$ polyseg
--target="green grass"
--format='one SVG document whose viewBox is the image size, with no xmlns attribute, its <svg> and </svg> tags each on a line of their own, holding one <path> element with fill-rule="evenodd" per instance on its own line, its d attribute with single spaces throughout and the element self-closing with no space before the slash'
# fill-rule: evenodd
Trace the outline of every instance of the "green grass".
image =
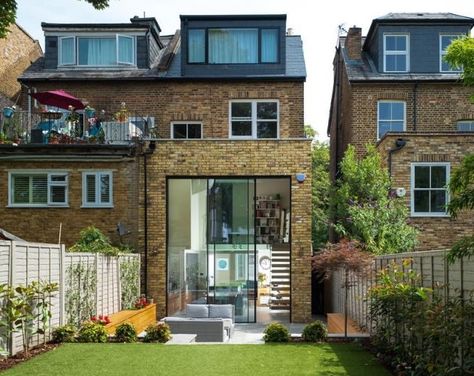
<svg viewBox="0 0 474 376">
<path fill-rule="evenodd" d="M 336 375 L 368 376 L 389 375 L 372 356 L 356 344 L 330 344 L 312 345 L 308 344 L 254 345 L 200 345 L 170 346 L 139 343 L 135 344 L 65 344 L 54 350 L 34 358 L 3 373 L 2 376 L 54 376 L 58 375 L 81 376 L 118 376 L 122 375 L 133 376 L 168 376 L 209 376 L 236 375 L 240 376 L 313 375 L 338 376 Z"/>
</svg>

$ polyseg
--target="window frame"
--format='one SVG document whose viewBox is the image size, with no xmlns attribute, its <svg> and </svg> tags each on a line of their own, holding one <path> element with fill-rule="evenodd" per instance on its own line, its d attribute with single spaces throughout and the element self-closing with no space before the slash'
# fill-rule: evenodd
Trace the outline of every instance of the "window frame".
<svg viewBox="0 0 474 376">
<path fill-rule="evenodd" d="M 383 34 L 383 69 L 384 73 L 405 73 L 410 72 L 410 33 L 405 33 L 389 32 Z M 387 70 L 386 61 L 387 55 L 404 55 L 406 63 L 406 70 L 401 71 L 399 70 Z M 405 37 L 406 41 L 406 51 L 391 50 L 387 51 L 386 46 L 386 38 L 392 36 Z"/>
<path fill-rule="evenodd" d="M 280 109 L 279 100 L 275 99 L 237 99 L 229 101 L 229 139 L 244 140 L 273 140 L 280 139 Z M 276 122 L 277 130 L 277 134 L 276 138 L 258 138 L 257 135 L 258 124 L 257 111 L 257 103 L 277 103 L 277 119 L 267 119 Z M 251 114 L 252 130 L 252 134 L 249 136 L 232 136 L 232 103 L 251 103 L 252 112 Z M 261 121 L 266 119 L 260 119 Z"/>
<path fill-rule="evenodd" d="M 113 171 L 109 170 L 89 170 L 87 171 L 82 171 L 82 203 L 81 208 L 114 208 L 113 199 Z M 100 199 L 100 191 L 101 185 L 100 175 L 109 175 L 109 202 L 103 203 Z M 87 201 L 87 175 L 91 175 L 95 176 L 95 200 L 93 203 Z"/>
<path fill-rule="evenodd" d="M 69 172 L 64 170 L 52 171 L 54 170 L 13 170 L 8 172 L 8 203 L 7 207 L 18 208 L 48 208 L 52 207 L 57 208 L 65 208 L 69 207 Z M 35 175 L 38 176 L 46 176 L 46 182 L 47 194 L 45 203 L 14 203 L 13 181 L 14 175 L 24 175 L 30 178 Z M 59 187 L 57 186 L 64 187 L 65 193 L 65 202 L 57 202 L 51 201 L 51 186 Z M 65 176 L 65 182 L 54 182 L 51 180 L 52 176 Z M 29 184 L 31 185 L 31 180 Z M 31 191 L 29 193 L 31 196 Z"/>
<path fill-rule="evenodd" d="M 172 121 L 170 124 L 170 137 L 171 139 L 180 140 L 200 140 L 204 138 L 203 131 L 203 123 L 200 121 Z M 189 131 L 188 126 L 191 124 L 198 124 L 200 125 L 201 133 L 201 137 L 199 138 L 189 138 L 188 135 Z M 174 125 L 185 124 L 186 126 L 186 137 L 184 138 L 175 138 L 174 135 Z"/>
<path fill-rule="evenodd" d="M 469 133 L 474 132 L 474 119 L 470 120 L 464 119 L 466 120 L 460 120 L 456 122 L 456 130 L 459 132 L 464 132 Z M 469 130 L 460 130 L 459 127 L 460 124 L 464 124 L 463 123 L 469 124 L 470 128 Z"/>
<path fill-rule="evenodd" d="M 452 37 L 459 38 L 463 36 L 465 34 L 463 34 L 462 34 L 441 33 L 440 35 L 439 33 L 439 69 L 440 73 L 460 73 L 463 71 L 462 68 L 458 70 L 451 69 L 447 70 L 443 70 L 443 58 L 446 54 L 446 50 L 442 50 L 442 43 L 443 37 Z"/>
<path fill-rule="evenodd" d="M 410 213 L 411 217 L 451 217 L 447 211 L 443 212 L 415 212 L 415 191 L 418 190 L 427 191 L 431 191 L 435 190 L 440 191 L 442 190 L 446 192 L 446 205 L 449 203 L 450 199 L 449 191 L 447 187 L 449 183 L 450 179 L 450 172 L 451 162 L 411 162 L 410 183 Z M 446 184 L 444 188 L 415 188 L 415 168 L 419 166 L 432 167 L 446 167 Z M 430 170 L 430 186 L 431 184 L 431 168 Z M 431 201 L 430 206 L 431 208 Z"/>
<path fill-rule="evenodd" d="M 407 106 L 406 101 L 402 100 L 381 99 L 377 101 L 377 140 L 381 140 L 379 139 L 384 136 L 382 135 L 381 137 L 380 132 L 380 120 L 381 122 L 380 115 L 380 111 L 379 104 L 382 103 L 402 103 L 404 108 L 403 115 L 404 115 L 403 122 L 403 128 L 402 132 L 406 132 L 406 121 L 407 115 L 406 117 Z M 397 121 L 392 119 L 391 121 Z"/>
<path fill-rule="evenodd" d="M 63 37 L 59 37 L 58 54 L 58 66 L 75 66 L 77 61 L 76 41 L 76 37 L 74 36 L 61 36 Z M 73 62 L 71 63 L 64 63 L 60 60 L 62 60 L 62 50 L 63 48 L 62 41 L 66 39 L 72 39 L 73 41 Z"/>
</svg>

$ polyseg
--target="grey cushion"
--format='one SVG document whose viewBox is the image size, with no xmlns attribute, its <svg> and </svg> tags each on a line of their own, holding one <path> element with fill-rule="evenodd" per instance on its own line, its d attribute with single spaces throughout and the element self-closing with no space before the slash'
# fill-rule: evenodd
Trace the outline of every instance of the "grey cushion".
<svg viewBox="0 0 474 376">
<path fill-rule="evenodd" d="M 187 304 L 186 315 L 187 317 L 196 318 L 208 318 L 209 316 L 209 312 L 208 305 L 204 304 Z"/>
<path fill-rule="evenodd" d="M 227 304 L 222 305 L 218 305 L 210 304 L 209 307 L 209 317 L 212 318 L 216 318 L 233 319 L 233 305 Z"/>
</svg>

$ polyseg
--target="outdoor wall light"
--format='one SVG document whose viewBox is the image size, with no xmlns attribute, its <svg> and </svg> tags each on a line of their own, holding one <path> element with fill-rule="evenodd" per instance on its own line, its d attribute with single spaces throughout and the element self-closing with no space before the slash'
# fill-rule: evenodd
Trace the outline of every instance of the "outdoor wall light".
<svg viewBox="0 0 474 376">
<path fill-rule="evenodd" d="M 305 181 L 306 177 L 307 176 L 303 173 L 297 173 L 296 175 L 296 179 L 298 183 L 303 183 Z"/>
</svg>

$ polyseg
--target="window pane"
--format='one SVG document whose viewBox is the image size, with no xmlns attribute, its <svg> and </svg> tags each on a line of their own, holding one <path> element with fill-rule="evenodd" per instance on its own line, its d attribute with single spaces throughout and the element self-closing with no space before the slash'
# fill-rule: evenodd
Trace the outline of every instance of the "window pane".
<svg viewBox="0 0 474 376">
<path fill-rule="evenodd" d="M 391 104 L 392 112 L 392 120 L 403 120 L 404 118 L 404 103 L 398 102 L 394 102 Z"/>
<path fill-rule="evenodd" d="M 65 186 L 54 186 L 54 185 L 50 187 L 50 202 L 53 203 L 66 203 L 66 191 L 67 187 Z"/>
<path fill-rule="evenodd" d="M 406 71 L 406 56 L 404 55 L 395 55 L 396 59 L 395 58 L 396 64 L 395 70 L 398 71 Z"/>
<path fill-rule="evenodd" d="M 12 180 L 13 184 L 12 188 L 13 190 L 13 203 L 16 204 L 29 203 L 29 189 L 30 177 L 23 175 L 15 175 L 17 176 L 12 176 Z"/>
<path fill-rule="evenodd" d="M 431 191 L 431 212 L 439 212 L 443 213 L 446 212 L 446 191 L 444 190 L 433 190 L 435 191 Z"/>
<path fill-rule="evenodd" d="M 110 203 L 110 176 L 107 174 L 101 174 L 100 177 L 100 191 L 101 189 L 100 196 L 100 202 L 103 203 Z"/>
<path fill-rule="evenodd" d="M 429 188 L 430 186 L 429 176 L 430 172 L 430 167 L 428 166 L 415 166 L 415 188 Z"/>
<path fill-rule="evenodd" d="M 379 122 L 379 137 L 380 139 L 383 135 L 391 130 L 391 122 L 387 121 L 382 121 L 384 122 Z"/>
<path fill-rule="evenodd" d="M 388 51 L 392 51 L 396 49 L 396 37 L 394 36 L 386 36 L 385 39 L 385 49 Z"/>
<path fill-rule="evenodd" d="M 432 166 L 431 169 L 431 188 L 441 188 L 445 187 L 446 183 L 446 167 L 444 166 Z"/>
<path fill-rule="evenodd" d="M 408 39 L 404 36 L 397 36 L 395 37 L 396 43 L 395 50 L 400 51 L 406 51 L 406 39 Z"/>
<path fill-rule="evenodd" d="M 278 38 L 279 34 L 278 29 L 263 29 L 261 32 L 261 59 L 262 63 L 274 63 L 278 62 Z"/>
<path fill-rule="evenodd" d="M 277 107 L 278 107 L 276 102 L 258 102 L 257 105 L 257 118 L 260 119 L 277 119 Z"/>
<path fill-rule="evenodd" d="M 449 46 L 454 39 L 459 38 L 456 36 L 441 36 L 441 47 L 443 51 Z"/>
<path fill-rule="evenodd" d="M 51 175 L 50 177 L 50 181 L 53 182 L 60 182 L 65 183 L 67 180 L 67 176 L 65 175 Z"/>
<path fill-rule="evenodd" d="M 234 118 L 241 117 L 246 117 L 251 118 L 252 114 L 252 104 L 249 102 L 233 102 L 231 106 L 231 110 L 232 112 L 231 116 Z"/>
<path fill-rule="evenodd" d="M 74 38 L 70 37 L 72 38 L 62 38 L 61 41 L 61 59 L 60 63 L 63 64 L 73 64 L 75 63 L 74 58 Z"/>
<path fill-rule="evenodd" d="M 415 191 L 414 194 L 414 211 L 417 212 L 429 212 L 429 202 L 430 192 L 428 191 Z"/>
<path fill-rule="evenodd" d="M 457 123 L 457 127 L 458 131 L 464 131 L 468 132 L 470 131 L 474 131 L 474 120 L 473 122 L 463 121 L 464 122 L 459 122 Z"/>
<path fill-rule="evenodd" d="M 389 102 L 379 102 L 378 107 L 379 105 L 379 119 L 382 120 L 390 120 L 391 118 L 391 103 Z"/>
<path fill-rule="evenodd" d="M 273 122 L 267 121 L 269 122 L 258 122 L 257 125 L 257 138 L 277 138 L 277 123 L 272 121 Z"/>
<path fill-rule="evenodd" d="M 232 121 L 232 136 L 252 136 L 252 122 L 250 121 Z"/>
<path fill-rule="evenodd" d="M 124 63 L 133 64 L 134 60 L 133 51 L 133 38 L 130 37 L 120 36 L 118 38 L 118 49 L 119 47 L 118 59 L 120 63 Z"/>
<path fill-rule="evenodd" d="M 86 175 L 86 202 L 89 203 L 95 203 L 96 199 L 95 192 L 96 191 L 95 186 L 96 177 L 95 174 L 88 174 L 90 175 Z"/>
<path fill-rule="evenodd" d="M 188 31 L 188 63 L 205 63 L 205 30 L 201 29 L 192 29 Z"/>
<path fill-rule="evenodd" d="M 397 70 L 396 63 L 396 55 L 386 55 L 386 63 L 385 67 L 386 71 L 395 71 Z"/>
<path fill-rule="evenodd" d="M 116 65 L 116 42 L 115 38 L 79 38 L 79 65 Z"/>
<path fill-rule="evenodd" d="M 199 139 L 201 138 L 201 124 L 188 124 L 188 138 L 192 138 Z"/>
<path fill-rule="evenodd" d="M 258 29 L 209 29 L 209 64 L 222 63 L 258 63 Z"/>
<path fill-rule="evenodd" d="M 40 204 L 46 204 L 47 202 L 47 176 L 45 175 L 33 175 L 31 179 L 32 179 L 32 199 L 31 203 Z"/>
<path fill-rule="evenodd" d="M 180 139 L 186 138 L 186 124 L 174 124 L 173 127 L 173 138 Z"/>
</svg>

